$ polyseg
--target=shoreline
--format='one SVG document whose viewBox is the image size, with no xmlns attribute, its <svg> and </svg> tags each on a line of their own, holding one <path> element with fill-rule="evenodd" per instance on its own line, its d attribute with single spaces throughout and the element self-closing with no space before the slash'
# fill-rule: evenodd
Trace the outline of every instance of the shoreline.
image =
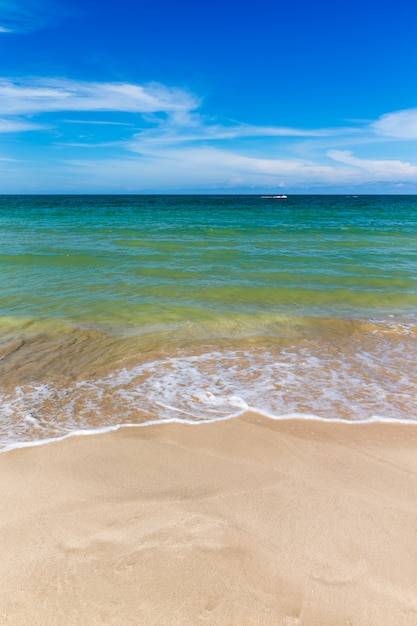
<svg viewBox="0 0 417 626">
<path fill-rule="evenodd" d="M 415 538 L 417 523 L 417 434 L 414 424 L 375 423 L 341 423 L 302 419 L 275 420 L 247 412 L 242 416 L 204 424 L 205 429 L 175 423 L 122 428 L 93 437 L 73 436 L 44 445 L 17 448 L 0 455 L 1 530 L 0 538 L 3 591 L 0 618 L 6 624 L 106 624 L 187 625 L 191 624 L 236 625 L 334 626 L 350 623 L 360 626 L 416 625 L 417 615 L 417 549 Z"/>
<path fill-rule="evenodd" d="M 11 452 L 15 450 L 24 449 L 58 443 L 76 437 L 106 435 L 124 429 L 175 425 L 196 426 L 201 426 L 238 419 L 248 415 L 275 422 L 314 422 L 331 425 L 366 426 L 371 424 L 408 426 L 412 428 L 417 426 L 417 419 L 406 419 L 402 418 L 396 419 L 387 417 L 373 416 L 369 418 L 354 420 L 339 418 L 330 418 L 309 414 L 296 413 L 276 417 L 260 410 L 247 409 L 237 415 L 233 415 L 204 420 L 196 420 L 180 418 L 160 419 L 155 419 L 139 423 L 124 423 L 96 428 L 75 430 L 64 435 L 56 437 L 43 438 L 34 440 L 11 443 L 0 449 L 0 455 Z"/>
</svg>

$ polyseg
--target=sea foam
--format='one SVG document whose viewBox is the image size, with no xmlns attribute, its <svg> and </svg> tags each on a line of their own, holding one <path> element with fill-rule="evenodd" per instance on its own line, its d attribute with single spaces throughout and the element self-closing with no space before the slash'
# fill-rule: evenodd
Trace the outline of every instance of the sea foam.
<svg viewBox="0 0 417 626">
<path fill-rule="evenodd" d="M 76 432 L 130 425 L 172 422 L 198 423 L 236 417 L 249 410 L 257 412 L 274 419 L 298 418 L 358 422 L 379 420 L 412 423 L 417 423 L 416 366 L 404 357 L 404 344 L 399 344 L 387 354 L 379 340 L 373 353 L 352 345 L 350 353 L 340 354 L 334 346 L 319 346 L 313 343 L 297 349 L 286 348 L 278 352 L 264 349 L 211 351 L 197 355 L 181 355 L 156 360 L 131 367 L 123 367 L 102 377 L 80 381 L 67 386 L 50 383 L 21 385 L 0 396 L 0 443 L 5 448 L 33 440 L 57 438 Z"/>
</svg>

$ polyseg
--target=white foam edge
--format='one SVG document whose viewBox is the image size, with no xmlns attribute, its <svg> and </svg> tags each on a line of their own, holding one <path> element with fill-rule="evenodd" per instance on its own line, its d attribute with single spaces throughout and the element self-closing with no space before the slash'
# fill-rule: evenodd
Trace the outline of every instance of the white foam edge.
<svg viewBox="0 0 417 626">
<path fill-rule="evenodd" d="M 111 426 L 93 429 L 83 429 L 74 431 L 58 437 L 54 437 L 24 442 L 19 442 L 11 443 L 0 449 L 0 454 L 8 452 L 17 449 L 34 447 L 62 441 L 73 437 L 97 435 L 104 434 L 117 431 L 124 428 L 138 428 L 156 425 L 175 424 L 185 424 L 195 426 L 234 419 L 248 412 L 254 413 L 275 421 L 283 421 L 296 420 L 315 421 L 327 423 L 335 423 L 347 425 L 360 425 L 376 423 L 398 425 L 417 425 L 417 419 L 407 419 L 401 418 L 397 419 L 374 415 L 368 418 L 357 420 L 350 420 L 339 418 L 326 418 L 312 414 L 296 413 L 291 413 L 277 416 L 256 408 L 248 406 L 238 412 L 227 416 L 204 420 L 195 420 L 175 418 L 158 420 L 149 420 L 139 424 L 119 424 Z"/>
</svg>

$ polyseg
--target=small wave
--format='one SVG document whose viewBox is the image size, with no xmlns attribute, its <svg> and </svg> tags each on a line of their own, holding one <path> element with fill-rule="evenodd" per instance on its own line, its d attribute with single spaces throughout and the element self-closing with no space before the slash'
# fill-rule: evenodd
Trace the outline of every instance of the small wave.
<svg viewBox="0 0 417 626">
<path fill-rule="evenodd" d="M 339 422 L 363 423 L 373 421 L 403 423 L 417 423 L 417 366 L 411 356 L 409 342 L 398 341 L 393 344 L 384 335 L 375 339 L 371 333 L 369 343 L 350 341 L 342 353 L 339 346 L 328 342 L 307 340 L 292 347 L 270 350 L 258 346 L 250 350 L 213 350 L 197 355 L 182 354 L 116 370 L 105 376 L 89 379 L 66 385 L 56 382 L 20 385 L 0 394 L 0 445 L 4 448 L 40 440 L 55 440 L 79 432 L 118 428 L 124 425 L 143 425 L 176 421 L 183 423 L 201 423 L 236 417 L 250 410 L 273 419 L 310 419 Z"/>
</svg>

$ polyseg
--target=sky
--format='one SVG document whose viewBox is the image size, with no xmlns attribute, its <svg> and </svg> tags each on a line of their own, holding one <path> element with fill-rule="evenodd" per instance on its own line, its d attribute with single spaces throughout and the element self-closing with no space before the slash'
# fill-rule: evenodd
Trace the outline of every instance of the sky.
<svg viewBox="0 0 417 626">
<path fill-rule="evenodd" d="M 413 0 L 287 0 L 213 1 L 121 0 L 0 0 L 0 193 L 378 193 L 417 194 L 417 3 Z"/>
</svg>

